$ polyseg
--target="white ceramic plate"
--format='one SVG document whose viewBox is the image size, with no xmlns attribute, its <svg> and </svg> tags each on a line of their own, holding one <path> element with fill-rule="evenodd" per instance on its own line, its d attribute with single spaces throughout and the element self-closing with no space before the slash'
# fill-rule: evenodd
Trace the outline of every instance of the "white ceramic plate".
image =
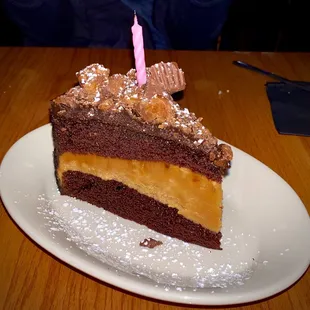
<svg viewBox="0 0 310 310">
<path fill-rule="evenodd" d="M 309 265 L 310 257 L 310 225 L 309 216 L 303 204 L 291 187 L 270 169 L 252 157 L 233 147 L 234 158 L 230 174 L 224 181 L 224 203 L 222 251 L 212 251 L 158 234 L 144 227 L 120 218 L 81 201 L 58 195 L 53 172 L 51 126 L 46 125 L 28 134 L 14 144 L 2 161 L 0 173 L 0 187 L 2 199 L 10 215 L 24 232 L 45 249 L 67 263 L 101 280 L 126 290 L 157 299 L 190 304 L 221 305 L 248 302 L 265 298 L 283 290 L 299 279 Z M 150 249 L 139 247 L 139 241 L 149 237 L 163 241 L 163 245 Z"/>
</svg>

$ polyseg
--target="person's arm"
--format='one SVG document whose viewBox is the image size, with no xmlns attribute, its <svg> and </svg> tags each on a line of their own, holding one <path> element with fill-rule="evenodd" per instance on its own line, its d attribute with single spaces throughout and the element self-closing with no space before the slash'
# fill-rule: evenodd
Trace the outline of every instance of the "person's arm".
<svg viewBox="0 0 310 310">
<path fill-rule="evenodd" d="M 72 31 L 73 24 L 72 19 L 73 13 L 70 5 L 70 1 L 66 0 L 4 0 L 4 5 L 9 17 L 21 30 L 24 36 L 24 41 L 25 45 L 36 46 L 67 46 L 69 42 Z"/>
</svg>

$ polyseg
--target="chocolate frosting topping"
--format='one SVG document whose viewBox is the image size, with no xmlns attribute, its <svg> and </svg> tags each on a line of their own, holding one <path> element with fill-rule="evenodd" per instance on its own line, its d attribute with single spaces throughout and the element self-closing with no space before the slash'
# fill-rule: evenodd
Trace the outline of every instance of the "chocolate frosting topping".
<svg viewBox="0 0 310 310">
<path fill-rule="evenodd" d="M 132 68 L 126 75 L 118 74 L 110 75 L 110 70 L 99 64 L 93 64 L 78 72 L 77 77 L 79 82 L 79 86 L 74 87 L 64 94 L 53 100 L 53 104 L 59 105 L 59 113 L 65 112 L 68 107 L 89 110 L 90 117 L 98 112 L 108 113 L 108 116 L 126 113 L 133 119 L 146 125 L 156 126 L 159 130 L 177 132 L 192 141 L 193 147 L 208 151 L 210 160 L 217 166 L 226 170 L 232 158 L 232 152 L 230 147 L 226 145 L 217 145 L 217 139 L 201 123 L 202 119 L 196 117 L 194 113 L 190 113 L 188 109 L 181 109 L 171 96 L 174 93 L 183 90 L 186 86 L 183 72 L 176 63 L 164 63 L 162 62 L 147 68 L 147 83 L 139 88 L 136 78 L 136 71 Z"/>
</svg>

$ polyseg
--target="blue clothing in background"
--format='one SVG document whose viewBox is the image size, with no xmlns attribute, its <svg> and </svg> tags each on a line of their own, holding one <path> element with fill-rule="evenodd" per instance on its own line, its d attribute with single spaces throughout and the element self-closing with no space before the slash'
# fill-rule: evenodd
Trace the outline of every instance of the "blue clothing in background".
<svg viewBox="0 0 310 310">
<path fill-rule="evenodd" d="M 127 48 L 132 46 L 131 29 L 133 22 L 133 9 L 137 12 L 139 23 L 143 27 L 144 43 L 146 48 L 153 49 L 212 49 L 227 17 L 229 7 L 232 0 L 93 0 L 4 0 L 7 12 L 12 20 L 21 30 L 24 36 L 24 44 L 28 46 L 69 46 Z"/>
</svg>

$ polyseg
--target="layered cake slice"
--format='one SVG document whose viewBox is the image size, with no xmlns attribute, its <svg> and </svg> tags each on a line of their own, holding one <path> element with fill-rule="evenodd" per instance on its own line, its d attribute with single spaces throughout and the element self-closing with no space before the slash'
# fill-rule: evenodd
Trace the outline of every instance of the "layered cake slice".
<svg viewBox="0 0 310 310">
<path fill-rule="evenodd" d="M 135 70 L 131 70 L 125 75 L 117 74 L 111 75 L 109 70 L 101 65 L 94 64 L 77 73 L 79 84 L 51 102 L 50 115 L 53 133 L 55 173 L 60 192 L 95 205 L 124 218 L 146 226 L 160 233 L 188 242 L 215 249 L 220 249 L 222 209 L 222 180 L 230 166 L 232 155 L 231 148 L 224 144 L 218 144 L 217 140 L 202 124 L 200 119 L 173 101 L 172 94 L 185 88 L 184 74 L 175 63 L 158 63 L 147 69 L 147 83 L 140 88 L 137 84 Z"/>
</svg>

